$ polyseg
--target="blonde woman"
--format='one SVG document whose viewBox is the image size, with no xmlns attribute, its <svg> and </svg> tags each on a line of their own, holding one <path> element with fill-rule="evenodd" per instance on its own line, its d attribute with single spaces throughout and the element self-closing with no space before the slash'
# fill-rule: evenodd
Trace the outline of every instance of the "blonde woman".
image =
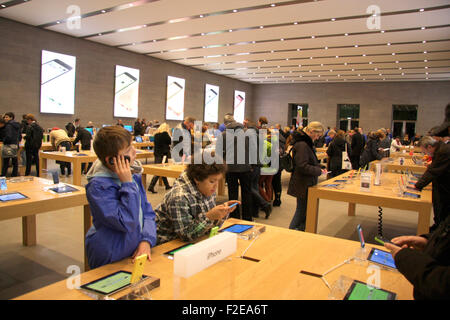
<svg viewBox="0 0 450 320">
<path fill-rule="evenodd" d="M 326 174 L 326 170 L 322 170 L 314 149 L 314 141 L 318 140 L 324 133 L 323 125 L 319 122 L 311 122 L 308 126 L 303 129 L 300 129 L 294 132 L 292 144 L 295 167 L 294 171 L 291 175 L 290 182 L 289 180 L 288 194 L 297 198 L 297 207 L 291 222 L 289 228 L 301 231 L 305 231 L 308 188 L 317 184 L 319 175 Z"/>
<path fill-rule="evenodd" d="M 171 134 L 170 126 L 166 123 L 162 123 L 155 132 L 154 137 L 154 150 L 155 164 L 162 163 L 163 157 L 166 156 L 166 163 L 170 155 L 170 147 L 172 142 L 170 132 Z M 160 176 L 154 176 L 152 179 L 150 184 L 147 190 L 152 193 L 157 193 L 154 188 Z M 171 189 L 171 188 L 166 177 L 162 177 L 162 179 L 166 189 L 167 190 Z"/>
</svg>

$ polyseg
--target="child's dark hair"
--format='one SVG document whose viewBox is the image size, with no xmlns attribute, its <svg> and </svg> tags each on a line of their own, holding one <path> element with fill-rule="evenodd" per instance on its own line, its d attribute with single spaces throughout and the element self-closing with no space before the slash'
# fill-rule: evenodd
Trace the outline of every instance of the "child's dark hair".
<svg viewBox="0 0 450 320">
<path fill-rule="evenodd" d="M 94 150 L 99 160 L 106 166 L 106 157 L 113 157 L 118 155 L 120 150 L 126 148 L 131 144 L 132 138 L 131 133 L 129 132 L 121 126 L 110 126 L 101 128 L 96 134 L 93 144 Z"/>
</svg>

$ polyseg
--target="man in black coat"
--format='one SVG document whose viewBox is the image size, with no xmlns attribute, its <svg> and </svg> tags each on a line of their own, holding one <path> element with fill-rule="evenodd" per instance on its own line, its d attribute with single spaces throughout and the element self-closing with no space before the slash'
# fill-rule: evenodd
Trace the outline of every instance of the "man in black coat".
<svg viewBox="0 0 450 320">
<path fill-rule="evenodd" d="M 240 185 L 241 191 L 241 203 L 240 207 L 242 212 L 242 220 L 253 221 L 252 215 L 253 199 L 251 190 L 252 168 L 250 158 L 250 154 L 256 152 L 257 146 L 249 143 L 255 142 L 254 139 L 249 139 L 248 136 L 243 139 L 238 138 L 239 135 L 245 135 L 243 124 L 236 122 L 232 114 L 226 114 L 224 120 L 226 129 L 217 140 L 216 145 L 216 155 L 221 158 L 227 165 L 226 179 L 228 188 L 229 200 L 238 200 Z M 234 210 L 229 217 L 239 218 L 239 210 Z M 246 144 L 241 146 L 242 141 Z M 233 153 L 233 159 L 230 158 Z"/>
<path fill-rule="evenodd" d="M 434 232 L 426 235 L 416 236 L 403 236 L 392 239 L 392 244 L 385 242 L 385 247 L 391 251 L 397 268 L 414 287 L 413 295 L 416 300 L 429 299 L 441 300 L 450 298 L 450 215 L 441 223 Z"/>
<path fill-rule="evenodd" d="M 364 143 L 364 138 L 360 133 L 358 129 L 359 128 L 355 128 L 352 135 L 351 140 L 351 151 L 349 155 L 350 160 L 352 164 L 352 168 L 355 170 L 359 169 L 360 165 L 359 164 L 360 157 L 364 148 L 365 142 Z"/>
<path fill-rule="evenodd" d="M 73 142 L 73 145 L 75 145 L 79 142 L 81 142 L 81 150 L 90 150 L 92 137 L 91 133 L 83 127 L 80 126 L 76 128 L 76 132 L 77 134 L 76 138 Z M 86 166 L 86 163 L 82 163 L 82 173 L 87 173 L 91 167 L 93 163 L 89 162 L 87 170 L 85 170 Z"/>
<path fill-rule="evenodd" d="M 11 159 L 13 168 L 11 177 L 15 177 L 18 176 L 18 147 L 20 140 L 21 142 L 22 137 L 20 129 L 20 124 L 14 120 L 15 117 L 13 112 L 7 112 L 4 116 L 5 124 L 4 129 L 3 140 L 4 148 L 7 146 L 15 149 L 16 151 L 15 156 L 7 157 L 2 158 L 2 162 L 3 160 L 1 176 L 6 176 L 9 166 L 10 159 Z"/>
<path fill-rule="evenodd" d="M 450 145 L 446 144 L 442 141 L 438 141 L 429 136 L 426 136 L 421 139 L 419 144 L 422 149 L 422 151 L 432 157 L 432 162 L 428 167 L 426 171 L 415 185 L 417 189 L 421 190 L 430 183 L 432 182 L 432 197 L 434 216 L 434 225 L 430 228 L 430 232 L 436 229 L 441 222 L 445 220 L 450 213 Z"/>
<path fill-rule="evenodd" d="M 27 120 L 27 125 L 25 139 L 26 169 L 25 174 L 26 176 L 30 175 L 32 163 L 34 162 L 36 167 L 36 176 L 39 177 L 39 149 L 41 149 L 44 130 L 37 122 L 33 114 L 27 114 L 25 119 Z"/>
</svg>

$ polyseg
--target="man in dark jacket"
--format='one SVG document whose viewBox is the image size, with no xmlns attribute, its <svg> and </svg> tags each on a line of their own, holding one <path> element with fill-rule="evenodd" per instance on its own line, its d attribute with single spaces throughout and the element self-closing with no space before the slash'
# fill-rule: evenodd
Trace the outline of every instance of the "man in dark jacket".
<svg viewBox="0 0 450 320">
<path fill-rule="evenodd" d="M 364 138 L 360 133 L 357 127 L 353 131 L 351 139 L 351 151 L 349 154 L 350 160 L 352 164 L 352 169 L 356 170 L 360 168 L 359 163 L 360 157 L 364 148 L 365 142 L 364 143 Z"/>
<path fill-rule="evenodd" d="M 450 216 L 446 217 L 433 233 L 420 236 L 403 236 L 392 239 L 392 244 L 385 242 L 385 247 L 391 251 L 397 268 L 414 287 L 414 291 L 413 295 L 416 300 L 428 299 L 434 299 L 441 300 L 450 298 Z"/>
<path fill-rule="evenodd" d="M 25 174 L 26 176 L 30 175 L 32 163 L 34 162 L 36 167 L 36 176 L 39 177 L 39 149 L 41 148 L 44 129 L 37 123 L 33 114 L 27 114 L 25 119 L 27 120 L 27 126 L 25 138 L 26 163 L 26 169 Z"/>
<path fill-rule="evenodd" d="M 91 148 L 91 144 L 92 136 L 90 132 L 84 128 L 80 126 L 76 128 L 76 132 L 77 134 L 76 138 L 73 142 L 73 145 L 75 145 L 79 142 L 81 142 L 81 150 L 90 150 Z M 85 171 L 86 165 L 86 163 L 82 163 L 81 167 L 82 173 L 86 174 L 90 169 L 92 165 L 92 163 L 90 162 L 87 169 Z"/>
<path fill-rule="evenodd" d="M 341 174 L 348 170 L 342 168 L 342 153 L 347 151 L 347 154 L 351 154 L 351 148 L 345 139 L 345 132 L 339 129 L 335 137 L 331 142 L 326 152 L 329 158 L 329 169 L 331 172 L 331 178 Z"/>
<path fill-rule="evenodd" d="M 442 141 L 438 141 L 429 136 L 426 136 L 421 139 L 419 144 L 423 152 L 432 157 L 432 162 L 428 167 L 426 171 L 415 185 L 417 189 L 421 190 L 431 182 L 432 182 L 432 197 L 434 216 L 434 225 L 430 228 L 430 232 L 436 229 L 441 222 L 445 220 L 450 213 L 450 145 L 446 144 Z"/>
<path fill-rule="evenodd" d="M 297 205 L 295 213 L 289 227 L 291 229 L 295 229 L 301 231 L 305 231 L 308 192 L 308 188 L 317 184 L 318 178 L 323 173 L 319 162 L 315 153 L 314 142 L 323 135 L 323 126 L 318 122 L 312 122 L 303 130 L 294 132 L 293 139 L 293 154 L 295 167 L 290 179 L 287 193 L 297 198 Z"/>
<path fill-rule="evenodd" d="M 224 120 L 226 129 L 217 140 L 216 147 L 216 155 L 223 159 L 227 166 L 226 180 L 228 188 L 229 200 L 238 200 L 239 192 L 239 185 L 241 188 L 241 205 L 239 205 L 241 211 L 242 211 L 242 220 L 253 221 L 251 209 L 253 206 L 253 199 L 251 191 L 251 165 L 250 154 L 254 155 L 256 148 L 254 139 L 249 139 L 249 136 L 245 137 L 244 128 L 243 124 L 236 122 L 232 114 L 226 114 Z M 240 218 L 238 210 L 234 210 L 230 216 L 236 218 Z"/>
<path fill-rule="evenodd" d="M 12 160 L 12 164 L 13 168 L 11 177 L 15 177 L 18 176 L 18 145 L 22 138 L 20 130 L 20 124 L 14 120 L 15 117 L 13 112 L 7 112 L 3 117 L 5 121 L 3 141 L 4 147 L 12 149 L 10 150 L 15 150 L 14 155 L 3 157 L 6 153 L 2 152 L 3 162 L 2 167 L 2 171 L 1 175 L 6 176 L 9 166 L 10 159 Z"/>
</svg>

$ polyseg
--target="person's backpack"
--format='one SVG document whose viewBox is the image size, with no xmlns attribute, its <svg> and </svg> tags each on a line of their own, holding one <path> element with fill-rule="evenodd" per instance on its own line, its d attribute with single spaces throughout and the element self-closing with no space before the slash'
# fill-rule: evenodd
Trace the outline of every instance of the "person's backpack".
<svg viewBox="0 0 450 320">
<path fill-rule="evenodd" d="M 289 152 L 283 154 L 280 158 L 280 165 L 281 169 L 291 173 L 294 171 L 295 167 L 295 163 L 294 159 L 295 155 L 293 155 L 294 149 L 293 147 L 292 147 Z"/>
</svg>

